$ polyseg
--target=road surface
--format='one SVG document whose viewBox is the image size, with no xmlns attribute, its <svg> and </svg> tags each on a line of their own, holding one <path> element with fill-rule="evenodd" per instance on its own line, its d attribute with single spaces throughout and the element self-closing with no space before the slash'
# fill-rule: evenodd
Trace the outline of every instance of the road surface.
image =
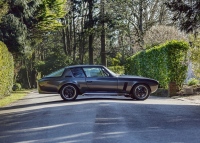
<svg viewBox="0 0 200 143">
<path fill-rule="evenodd" d="M 70 102 L 65 102 L 61 100 L 60 96 L 47 94 L 40 95 L 36 92 L 33 92 L 25 98 L 7 107 L 0 108 L 0 143 L 55 143 L 59 142 L 70 143 L 200 143 L 200 106 L 196 104 L 169 98 L 159 97 L 151 97 L 144 101 L 135 101 L 129 98 L 118 96 L 87 96 L 79 97 L 76 101 Z"/>
</svg>

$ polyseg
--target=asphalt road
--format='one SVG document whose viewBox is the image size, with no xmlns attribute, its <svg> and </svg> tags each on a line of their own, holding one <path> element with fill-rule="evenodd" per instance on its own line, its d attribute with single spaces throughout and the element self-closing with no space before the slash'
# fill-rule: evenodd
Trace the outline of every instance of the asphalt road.
<svg viewBox="0 0 200 143">
<path fill-rule="evenodd" d="M 57 95 L 52 95 L 48 94 L 44 95 L 40 95 L 35 92 L 30 94 L 25 98 L 9 106 L 0 109 L 0 143 L 11 143 L 15 142 L 20 143 L 54 143 L 58 142 L 75 143 L 200 143 L 200 106 L 188 102 L 175 99 L 156 97 L 151 97 L 144 101 L 134 101 L 129 98 L 112 96 L 108 97 L 98 96 L 93 97 L 91 96 L 87 96 L 79 97 L 76 101 L 70 102 L 65 102 Z"/>
</svg>

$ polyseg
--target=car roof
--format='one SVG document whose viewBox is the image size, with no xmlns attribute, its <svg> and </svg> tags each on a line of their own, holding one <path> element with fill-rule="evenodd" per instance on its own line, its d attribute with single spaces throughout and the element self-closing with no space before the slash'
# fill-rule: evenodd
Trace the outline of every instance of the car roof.
<svg viewBox="0 0 200 143">
<path fill-rule="evenodd" d="M 84 67 L 105 67 L 102 65 L 74 65 L 65 67 L 66 68 L 71 68 Z"/>
</svg>

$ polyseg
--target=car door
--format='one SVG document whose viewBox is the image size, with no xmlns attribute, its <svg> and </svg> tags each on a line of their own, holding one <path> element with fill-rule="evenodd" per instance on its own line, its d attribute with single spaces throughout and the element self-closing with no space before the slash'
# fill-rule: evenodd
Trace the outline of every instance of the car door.
<svg viewBox="0 0 200 143">
<path fill-rule="evenodd" d="M 86 81 L 88 88 L 89 91 L 106 92 L 117 92 L 117 78 L 110 75 L 104 68 L 100 67 L 84 67 L 83 69 L 86 75 Z"/>
</svg>

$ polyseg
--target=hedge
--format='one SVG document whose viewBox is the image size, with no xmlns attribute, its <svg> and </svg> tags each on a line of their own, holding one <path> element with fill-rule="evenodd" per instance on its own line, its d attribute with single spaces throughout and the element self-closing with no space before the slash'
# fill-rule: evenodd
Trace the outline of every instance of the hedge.
<svg viewBox="0 0 200 143">
<path fill-rule="evenodd" d="M 181 88 L 186 76 L 187 70 L 187 52 L 189 48 L 189 47 L 188 43 L 181 41 L 171 41 L 161 45 L 151 48 L 151 49 L 139 52 L 134 55 L 126 60 L 125 69 L 125 73 L 128 74 L 144 76 L 146 77 L 153 78 L 159 81 L 161 87 L 166 88 L 168 88 L 168 84 L 171 82 L 175 82 L 179 89 L 180 88 Z"/>
<path fill-rule="evenodd" d="M 13 83 L 14 71 L 14 63 L 12 54 L 9 52 L 5 44 L 0 41 L 0 98 L 2 98 L 2 97 L 10 95 L 10 94 L 12 90 Z"/>
</svg>

